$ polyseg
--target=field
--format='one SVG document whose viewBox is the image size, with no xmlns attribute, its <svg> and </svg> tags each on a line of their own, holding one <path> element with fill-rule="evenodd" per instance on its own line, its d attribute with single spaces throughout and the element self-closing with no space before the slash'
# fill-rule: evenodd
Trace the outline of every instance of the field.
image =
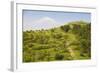
<svg viewBox="0 0 100 73">
<path fill-rule="evenodd" d="M 82 21 L 77 21 L 73 22 L 70 22 L 59 27 L 51 28 L 53 29 L 49 29 L 43 30 L 45 29 L 39 30 L 33 30 L 23 31 L 23 62 L 35 62 L 56 61 L 69 60 L 67 61 L 72 60 L 83 60 L 90 59 L 91 57 L 91 23 Z"/>
</svg>

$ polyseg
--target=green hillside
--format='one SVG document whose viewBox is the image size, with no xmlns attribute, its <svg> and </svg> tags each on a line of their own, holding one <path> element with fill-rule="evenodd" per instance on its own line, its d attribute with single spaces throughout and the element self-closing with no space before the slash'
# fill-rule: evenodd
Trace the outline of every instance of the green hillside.
<svg viewBox="0 0 100 73">
<path fill-rule="evenodd" d="M 60 27 L 56 28 L 54 28 L 46 30 L 37 30 L 23 31 L 23 62 L 35 62 L 50 61 L 67 60 L 81 60 L 90 59 L 91 57 L 91 23 L 81 21 L 77 21 L 75 22 L 71 22 Z"/>
</svg>

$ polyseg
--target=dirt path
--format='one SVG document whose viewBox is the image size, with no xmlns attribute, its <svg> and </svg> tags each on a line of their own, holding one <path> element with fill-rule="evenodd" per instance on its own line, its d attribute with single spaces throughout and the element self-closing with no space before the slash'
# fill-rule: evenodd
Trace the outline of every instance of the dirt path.
<svg viewBox="0 0 100 73">
<path fill-rule="evenodd" d="M 71 56 L 74 58 L 72 59 L 76 59 L 75 54 L 73 50 L 74 49 L 68 48 L 69 51 Z"/>
</svg>

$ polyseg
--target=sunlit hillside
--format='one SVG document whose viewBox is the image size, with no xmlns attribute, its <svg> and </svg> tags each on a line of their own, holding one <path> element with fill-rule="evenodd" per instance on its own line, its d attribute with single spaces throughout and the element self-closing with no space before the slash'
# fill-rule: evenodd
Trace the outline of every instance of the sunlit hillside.
<svg viewBox="0 0 100 73">
<path fill-rule="evenodd" d="M 33 30 L 23 31 L 23 62 L 35 62 L 50 61 L 69 60 L 83 60 L 90 59 L 91 57 L 91 23 L 82 21 L 74 21 L 76 22 L 71 22 L 62 26 L 44 30 L 45 29 L 39 30 Z"/>
</svg>

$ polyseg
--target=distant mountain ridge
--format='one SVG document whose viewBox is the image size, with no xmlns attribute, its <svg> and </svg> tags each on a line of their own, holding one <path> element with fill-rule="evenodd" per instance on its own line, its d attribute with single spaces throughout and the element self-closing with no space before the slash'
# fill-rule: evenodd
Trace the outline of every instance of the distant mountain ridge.
<svg viewBox="0 0 100 73">
<path fill-rule="evenodd" d="M 25 31 L 26 30 L 38 30 L 45 29 L 49 29 L 61 26 L 62 24 L 59 23 L 55 20 L 49 17 L 44 17 L 37 20 L 34 20 L 32 24 L 27 25 L 23 27 Z"/>
</svg>

